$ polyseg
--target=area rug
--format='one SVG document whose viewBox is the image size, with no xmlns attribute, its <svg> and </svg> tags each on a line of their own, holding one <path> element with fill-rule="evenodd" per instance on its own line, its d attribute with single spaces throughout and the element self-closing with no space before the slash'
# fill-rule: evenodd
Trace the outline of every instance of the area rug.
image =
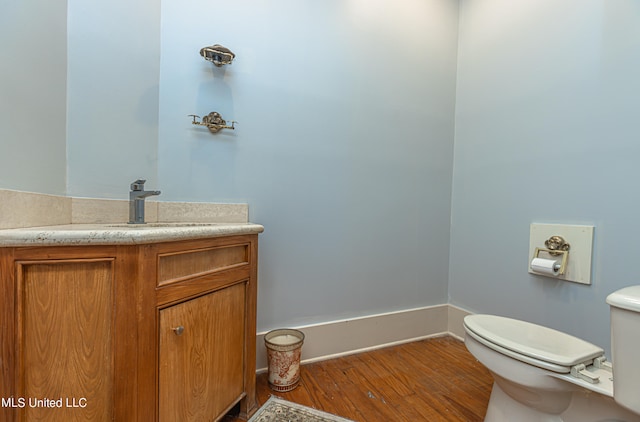
<svg viewBox="0 0 640 422">
<path fill-rule="evenodd" d="M 353 421 L 295 403 L 271 396 L 267 401 L 254 415 L 248 422 L 353 422 Z"/>
</svg>

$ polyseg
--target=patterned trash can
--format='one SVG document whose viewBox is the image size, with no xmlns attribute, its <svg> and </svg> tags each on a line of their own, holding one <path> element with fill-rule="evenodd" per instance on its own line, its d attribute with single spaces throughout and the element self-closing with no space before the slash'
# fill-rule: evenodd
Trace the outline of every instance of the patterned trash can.
<svg viewBox="0 0 640 422">
<path fill-rule="evenodd" d="M 267 350 L 268 364 L 268 380 L 270 388 L 278 392 L 285 392 L 290 391 L 296 388 L 300 380 L 300 364 L 301 350 L 305 336 L 301 331 L 290 329 L 277 329 L 269 332 L 264 336 L 265 345 Z"/>
</svg>

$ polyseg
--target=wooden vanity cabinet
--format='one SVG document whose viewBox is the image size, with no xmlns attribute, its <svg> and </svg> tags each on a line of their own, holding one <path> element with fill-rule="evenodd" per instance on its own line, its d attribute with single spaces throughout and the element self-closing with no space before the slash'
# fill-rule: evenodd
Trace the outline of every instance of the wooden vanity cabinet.
<svg viewBox="0 0 640 422">
<path fill-rule="evenodd" d="M 142 297 L 155 298 L 154 315 L 148 314 L 143 317 L 157 319 L 153 332 L 144 334 L 154 338 L 151 343 L 159 345 L 157 363 L 159 407 L 158 405 L 158 421 L 215 421 L 240 401 L 240 416 L 246 420 L 257 408 L 255 393 L 257 264 L 257 235 L 224 238 L 208 241 L 194 241 L 147 245 L 143 251 L 144 261 L 151 264 L 144 267 L 145 279 L 157 280 L 152 290 L 148 284 Z M 152 306 L 144 306 L 148 311 Z M 153 369 L 147 368 L 149 375 Z"/>
<path fill-rule="evenodd" d="M 241 417 L 247 419 L 257 408 L 255 388 L 257 235 L 244 235 L 139 245 L 16 247 L 0 248 L 0 286 L 2 293 L 0 313 L 1 346 L 0 355 L 0 421 L 50 420 L 55 421 L 216 421 L 238 404 Z"/>
</svg>

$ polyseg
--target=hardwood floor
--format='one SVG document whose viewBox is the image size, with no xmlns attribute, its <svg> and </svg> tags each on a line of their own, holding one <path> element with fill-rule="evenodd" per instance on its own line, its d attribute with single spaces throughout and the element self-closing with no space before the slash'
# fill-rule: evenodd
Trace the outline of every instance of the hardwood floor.
<svg viewBox="0 0 640 422">
<path fill-rule="evenodd" d="M 470 422 L 483 420 L 490 394 L 492 383 L 492 376 L 466 349 L 462 342 L 451 337 L 440 337 L 305 365 L 301 369 L 301 384 L 294 390 L 287 393 L 276 393 L 268 388 L 267 373 L 258 375 L 257 383 L 258 401 L 262 405 L 272 393 L 283 399 L 295 402 L 360 422 L 395 421 L 459 421 Z M 239 421 L 239 419 L 228 418 L 224 421 Z"/>
</svg>

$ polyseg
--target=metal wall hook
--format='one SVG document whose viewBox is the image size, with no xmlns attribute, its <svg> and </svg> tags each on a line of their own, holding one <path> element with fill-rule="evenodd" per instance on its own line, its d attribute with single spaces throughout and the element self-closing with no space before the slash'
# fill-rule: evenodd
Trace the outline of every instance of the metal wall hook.
<svg viewBox="0 0 640 422">
<path fill-rule="evenodd" d="M 212 112 L 207 115 L 203 117 L 201 121 L 197 120 L 201 117 L 197 115 L 188 115 L 193 118 L 192 124 L 206 126 L 211 133 L 216 133 L 223 129 L 228 129 L 235 130 L 235 125 L 237 121 L 230 120 L 231 125 L 227 125 L 227 121 L 224 120 L 218 112 Z"/>
<path fill-rule="evenodd" d="M 235 54 L 229 50 L 229 49 L 218 44 L 215 45 L 204 47 L 200 50 L 200 55 L 206 60 L 211 62 L 215 65 L 219 67 L 226 64 L 231 64 L 234 58 L 235 58 Z"/>
<path fill-rule="evenodd" d="M 566 243 L 563 237 L 555 235 L 545 241 L 545 245 L 548 249 L 548 252 L 552 255 L 556 255 L 554 256 L 560 255 L 564 251 L 569 251 L 570 247 L 570 244 Z"/>
</svg>

